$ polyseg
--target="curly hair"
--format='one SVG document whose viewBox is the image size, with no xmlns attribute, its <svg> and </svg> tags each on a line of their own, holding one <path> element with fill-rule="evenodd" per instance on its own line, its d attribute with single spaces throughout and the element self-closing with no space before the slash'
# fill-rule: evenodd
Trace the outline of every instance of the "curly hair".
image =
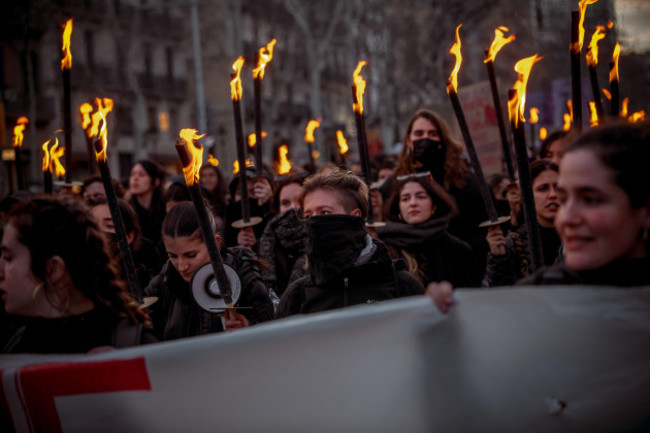
<svg viewBox="0 0 650 433">
<path fill-rule="evenodd" d="M 449 125 L 436 113 L 427 109 L 419 109 L 409 121 L 403 141 L 404 145 L 398 157 L 397 164 L 393 176 L 396 177 L 402 175 L 413 173 L 413 156 L 411 151 L 407 144 L 410 140 L 410 135 L 412 131 L 413 125 L 417 119 L 423 118 L 431 122 L 436 128 L 441 139 L 447 147 L 444 166 L 444 173 L 445 171 L 443 186 L 448 190 L 453 186 L 460 189 L 464 188 L 467 182 L 468 174 L 468 169 L 466 161 L 462 157 L 463 148 L 462 144 L 453 137 Z"/>
<path fill-rule="evenodd" d="M 19 241 L 29 249 L 31 257 L 31 272 L 42 281 L 46 279 L 46 263 L 49 258 L 59 256 L 63 261 L 75 288 L 94 303 L 95 307 L 107 309 L 114 315 L 128 318 L 134 323 L 144 322 L 145 317 L 120 277 L 119 265 L 116 258 L 112 257 L 104 237 L 90 211 L 80 202 L 66 198 L 55 198 L 47 196 L 38 196 L 16 206 L 9 215 L 9 222 L 17 229 Z"/>
</svg>

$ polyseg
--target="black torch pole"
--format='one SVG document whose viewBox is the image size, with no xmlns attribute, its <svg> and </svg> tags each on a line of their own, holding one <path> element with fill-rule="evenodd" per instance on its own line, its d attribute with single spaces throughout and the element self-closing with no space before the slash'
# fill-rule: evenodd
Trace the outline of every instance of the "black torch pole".
<svg viewBox="0 0 650 433">
<path fill-rule="evenodd" d="M 232 99 L 233 103 L 233 108 L 236 140 L 239 169 L 239 181 L 241 201 L 242 217 L 244 223 L 249 223 L 251 218 L 247 185 L 246 168 L 246 158 L 243 134 L 240 100 L 238 99 Z M 234 79 L 237 74 L 232 74 L 231 78 Z M 260 141 L 255 146 L 261 146 Z"/>
<path fill-rule="evenodd" d="M 603 108 L 602 99 L 600 95 L 600 89 L 598 84 L 598 80 L 595 65 L 588 66 L 593 98 L 595 104 L 598 117 L 599 124 L 601 124 L 603 120 Z"/>
<path fill-rule="evenodd" d="M 24 190 L 24 181 L 22 157 L 21 152 L 23 146 L 16 146 L 14 149 L 15 159 L 15 163 L 17 183 L 17 187 L 19 191 Z"/>
<path fill-rule="evenodd" d="M 53 190 L 52 167 L 51 160 L 47 167 L 43 167 L 43 188 L 44 194 L 52 194 Z M 52 142 L 50 140 L 45 147 L 44 152 L 49 154 L 49 148 L 47 145 Z M 44 159 L 49 161 L 49 156 L 44 154 Z"/>
<path fill-rule="evenodd" d="M 573 112 L 573 125 L 576 130 L 581 131 L 582 129 L 582 106 L 581 83 L 581 54 L 578 48 L 579 36 L 580 13 L 577 11 L 572 11 L 571 16 L 571 78 L 572 90 Z"/>
<path fill-rule="evenodd" d="M 263 177 L 263 169 L 262 136 L 261 91 L 261 85 L 262 79 L 258 73 L 258 77 L 254 77 L 254 115 L 256 139 L 255 150 L 255 155 L 256 177 Z"/>
<path fill-rule="evenodd" d="M 223 261 L 216 243 L 216 237 L 213 229 L 209 222 L 208 212 L 203 199 L 198 182 L 195 182 L 191 185 L 187 184 L 199 223 L 203 239 L 206 246 L 219 291 L 230 314 L 233 305 L 231 285 L 225 270 Z M 191 163 L 190 157 L 186 148 L 177 141 L 176 144 L 176 149 L 179 155 L 183 167 L 188 167 Z"/>
<path fill-rule="evenodd" d="M 620 99 L 619 82 L 618 77 L 610 81 L 611 104 L 612 110 L 612 116 L 616 117 L 620 116 Z M 609 65 L 610 67 L 610 77 L 615 67 L 615 63 L 611 61 Z"/>
<path fill-rule="evenodd" d="M 115 229 L 122 261 L 123 268 L 125 272 L 131 293 L 141 305 L 143 301 L 143 293 L 137 277 L 135 265 L 130 247 L 128 243 L 127 236 L 122 216 L 119 207 L 116 194 L 112 183 L 112 179 L 107 161 L 99 158 L 97 162 L 105 191 L 109 208 Z M 94 144 L 96 153 L 102 152 L 103 148 L 102 139 L 97 139 Z"/>
<path fill-rule="evenodd" d="M 479 188 L 490 222 L 497 222 L 499 218 L 494 202 L 487 183 L 483 174 L 482 168 L 470 134 L 468 126 L 456 91 L 449 88 L 449 94 L 453 109 L 464 139 L 472 168 L 476 176 Z"/>
<path fill-rule="evenodd" d="M 371 225 L 374 224 L 373 202 L 370 187 L 372 183 L 370 162 L 365 127 L 365 120 L 363 114 L 360 110 L 354 109 L 358 143 L 360 160 L 366 183 L 368 187 L 368 203 L 369 205 L 367 217 L 367 223 Z M 352 84 L 352 93 L 355 108 L 359 106 L 357 95 L 356 86 Z"/>
<path fill-rule="evenodd" d="M 66 169 L 65 178 L 65 183 L 71 183 L 72 167 L 72 141 L 71 106 L 70 77 L 70 69 L 65 68 L 62 70 L 63 84 L 63 113 L 64 127 L 65 149 L 65 171 Z"/>
<path fill-rule="evenodd" d="M 87 147 L 88 153 L 88 174 L 92 175 L 97 172 L 96 159 L 94 155 L 93 142 L 92 138 L 88 134 L 88 130 L 85 130 L 84 133 L 86 140 Z"/>
<path fill-rule="evenodd" d="M 540 268 L 543 264 L 543 259 L 540 234 L 534 200 L 531 177 L 529 168 L 525 134 L 523 121 L 516 122 L 516 119 L 511 119 L 511 123 L 514 139 L 522 200 L 522 206 L 526 223 L 526 228 L 529 240 L 528 247 L 532 262 L 530 268 L 531 272 Z M 510 89 L 508 95 L 509 101 L 517 97 L 517 91 Z M 517 112 L 514 116 L 518 116 Z"/>
<path fill-rule="evenodd" d="M 507 135 L 497 84 L 494 68 L 494 62 L 491 60 L 486 62 L 493 100 L 502 144 L 502 153 L 506 166 L 509 180 L 513 183 L 515 179 L 514 168 L 511 149 Z"/>
</svg>

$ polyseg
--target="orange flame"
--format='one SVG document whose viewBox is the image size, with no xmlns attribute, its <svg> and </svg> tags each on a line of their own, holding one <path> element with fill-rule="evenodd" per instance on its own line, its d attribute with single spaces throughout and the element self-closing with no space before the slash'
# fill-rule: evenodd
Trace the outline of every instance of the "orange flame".
<svg viewBox="0 0 650 433">
<path fill-rule="evenodd" d="M 452 46 L 449 52 L 454 55 L 455 55 L 456 59 L 455 65 L 452 71 L 448 80 L 447 89 L 447 93 L 457 92 L 458 83 L 457 79 L 457 75 L 462 61 L 461 48 L 461 44 L 459 36 L 459 30 L 462 25 L 462 23 L 457 26 L 455 34 L 456 36 L 456 41 Z"/>
<path fill-rule="evenodd" d="M 237 101 L 242 99 L 243 88 L 240 75 L 241 75 L 241 70 L 243 66 L 245 60 L 241 55 L 235 62 L 232 67 L 235 72 L 234 77 L 230 82 L 231 92 L 231 96 L 232 100 Z"/>
<path fill-rule="evenodd" d="M 263 79 L 265 70 L 267 63 L 271 61 L 273 57 L 273 48 L 277 41 L 276 39 L 272 39 L 266 46 L 259 49 L 259 57 L 257 67 L 253 71 L 253 77 Z"/>
<path fill-rule="evenodd" d="M 634 123 L 641 122 L 645 120 L 645 111 L 643 110 L 639 110 L 641 111 L 636 112 L 629 116 L 628 120 L 630 123 Z"/>
<path fill-rule="evenodd" d="M 622 102 L 621 105 L 620 117 L 627 117 L 628 115 L 629 97 L 625 97 Z"/>
<path fill-rule="evenodd" d="M 23 132 L 26 126 L 29 122 L 27 117 L 22 116 L 17 119 L 17 123 L 13 130 L 14 136 L 12 146 L 15 148 L 21 148 L 24 138 Z"/>
<path fill-rule="evenodd" d="M 515 40 L 515 35 L 513 34 L 504 39 L 504 32 L 509 32 L 508 28 L 504 26 L 499 26 L 495 31 L 495 36 L 491 45 L 487 53 L 485 58 L 484 63 L 488 63 L 490 61 L 494 62 L 497 54 L 501 49 L 505 45 Z"/>
<path fill-rule="evenodd" d="M 51 162 L 54 166 L 54 175 L 57 177 L 61 177 L 65 175 L 66 171 L 59 159 L 64 156 L 65 151 L 65 147 L 58 148 L 58 138 L 50 150 L 50 156 Z"/>
<path fill-rule="evenodd" d="M 91 118 L 90 113 L 92 113 L 93 109 L 92 105 L 89 103 L 84 103 L 79 106 L 79 113 L 81 117 L 81 125 L 84 130 L 86 130 L 91 123 Z"/>
<path fill-rule="evenodd" d="M 319 159 L 319 158 L 321 154 L 320 153 L 318 150 L 313 150 L 312 152 L 312 156 L 315 162 L 316 161 Z"/>
<path fill-rule="evenodd" d="M 535 107 L 531 107 L 529 111 L 530 115 L 529 123 L 532 124 L 536 124 L 539 120 L 539 115 L 538 117 L 539 111 L 540 110 Z"/>
<path fill-rule="evenodd" d="M 91 128 L 87 129 L 87 133 L 88 137 L 96 137 L 99 133 L 99 125 L 101 120 L 104 119 L 113 108 L 113 100 L 109 98 L 96 98 L 97 111 L 92 114 L 92 123 Z"/>
<path fill-rule="evenodd" d="M 257 134 L 253 133 L 248 136 L 248 144 L 251 149 L 255 147 L 256 143 L 256 135 Z M 261 136 L 263 140 L 268 134 L 266 132 L 262 131 Z"/>
<path fill-rule="evenodd" d="M 107 130 L 106 119 L 101 111 L 99 115 L 101 123 L 101 128 L 98 134 L 98 139 L 102 141 L 102 151 L 96 151 L 96 158 L 98 162 L 107 162 L 107 155 L 106 151 L 107 147 Z"/>
<path fill-rule="evenodd" d="M 595 67 L 598 63 L 598 42 L 605 38 L 605 26 L 596 26 L 596 30 L 592 36 L 586 56 L 588 66 Z"/>
<path fill-rule="evenodd" d="M 612 29 L 614 24 L 612 20 L 610 19 L 607 24 L 607 29 Z"/>
<path fill-rule="evenodd" d="M 315 129 L 319 127 L 321 122 L 321 118 L 316 119 L 318 120 L 310 120 L 306 128 L 305 133 L 305 141 L 309 143 L 313 143 L 315 139 L 314 137 L 314 133 Z"/>
<path fill-rule="evenodd" d="M 353 109 L 356 113 L 363 114 L 363 97 L 365 90 L 366 82 L 360 74 L 361 70 L 367 63 L 366 61 L 359 61 L 357 66 L 353 74 L 353 81 L 355 86 L 356 92 L 357 103 L 353 105 Z"/>
<path fill-rule="evenodd" d="M 192 186 L 199 182 L 199 173 L 203 160 L 203 146 L 201 142 L 194 142 L 206 135 L 205 134 L 197 135 L 197 129 L 185 128 L 180 131 L 179 134 L 180 138 L 185 142 L 190 158 L 190 163 L 186 166 L 183 167 L 183 172 L 187 186 Z"/>
<path fill-rule="evenodd" d="M 563 116 L 564 123 L 563 128 L 564 131 L 569 131 L 573 122 L 573 109 L 572 100 L 568 99 L 570 100 L 567 100 L 567 105 L 569 112 L 570 113 L 565 113 Z"/>
<path fill-rule="evenodd" d="M 235 160 L 233 164 L 233 174 L 238 174 L 239 172 L 239 161 L 237 160 Z M 248 159 L 246 159 L 245 162 L 245 166 L 248 167 L 254 167 L 254 163 Z"/>
<path fill-rule="evenodd" d="M 543 127 L 541 127 L 539 131 L 539 139 L 543 141 L 544 140 L 547 138 L 548 134 L 547 128 Z"/>
<path fill-rule="evenodd" d="M 604 95 L 607 100 L 611 100 L 611 94 L 609 90 L 605 88 L 603 88 L 602 91 Z"/>
<path fill-rule="evenodd" d="M 577 42 L 571 44 L 571 53 L 575 54 L 579 53 L 582 49 L 584 40 L 584 36 L 585 32 L 584 27 L 584 22 L 586 10 L 588 5 L 596 2 L 599 0 L 580 0 L 579 5 L 580 16 L 579 25 L 579 37 Z"/>
<path fill-rule="evenodd" d="M 216 167 L 220 164 L 219 163 L 218 159 L 213 156 L 212 154 L 208 154 L 208 161 L 212 166 Z"/>
<path fill-rule="evenodd" d="M 43 154 L 42 172 L 50 171 L 51 169 L 50 163 L 51 161 L 48 146 L 51 140 L 49 140 L 42 144 Z"/>
<path fill-rule="evenodd" d="M 279 175 L 283 175 L 289 173 L 292 167 L 287 157 L 288 153 L 288 147 L 285 143 L 278 148 L 279 156 L 279 161 L 277 164 L 277 171 Z"/>
<path fill-rule="evenodd" d="M 593 101 L 589 101 L 590 119 L 590 125 L 592 128 L 598 126 L 599 122 L 599 120 L 596 108 L 596 103 Z"/>
<path fill-rule="evenodd" d="M 337 129 L 336 133 L 339 150 L 340 154 L 343 155 L 347 153 L 349 149 L 349 147 L 342 131 Z"/>
<path fill-rule="evenodd" d="M 614 49 L 613 53 L 612 60 L 614 67 L 610 69 L 609 79 L 610 83 L 616 80 L 617 82 L 619 79 L 619 71 L 618 67 L 620 52 L 620 44 L 617 42 Z"/>
<path fill-rule="evenodd" d="M 544 58 L 536 54 L 535 55 L 521 60 L 515 64 L 514 70 L 518 73 L 518 79 L 513 87 L 516 91 L 516 97 L 508 101 L 508 106 L 510 119 L 517 127 L 519 122 L 525 122 L 524 112 L 525 113 L 526 90 L 527 84 L 533 65 Z"/>
<path fill-rule="evenodd" d="M 61 61 L 61 69 L 71 69 L 72 61 L 72 56 L 70 50 L 70 41 L 73 28 L 73 19 L 71 18 L 66 22 L 63 34 L 62 49 L 64 53 L 64 57 Z"/>
</svg>

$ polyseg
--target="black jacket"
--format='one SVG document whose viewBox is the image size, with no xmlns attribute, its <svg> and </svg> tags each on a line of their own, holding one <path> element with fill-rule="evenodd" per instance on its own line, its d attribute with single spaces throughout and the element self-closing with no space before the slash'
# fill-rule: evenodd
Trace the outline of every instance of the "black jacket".
<svg viewBox="0 0 650 433">
<path fill-rule="evenodd" d="M 397 264 L 393 264 L 386 247 L 380 240 L 372 239 L 373 243 L 376 248 L 369 260 L 361 265 L 351 267 L 344 272 L 318 286 L 314 283 L 314 279 L 311 273 L 291 284 L 282 296 L 275 316 L 279 318 L 295 314 L 302 314 L 319 312 L 357 304 L 370 303 L 406 296 L 424 294 L 424 288 L 414 277 Z"/>
<path fill-rule="evenodd" d="M 206 311 L 197 305 L 192 296 L 189 283 L 185 282 L 169 261 L 164 265 L 160 274 L 153 278 L 145 290 L 145 296 L 155 296 L 159 298 L 150 308 L 154 331 L 160 340 L 169 340 L 224 331 L 220 315 Z M 261 278 L 255 257 L 251 251 L 242 247 L 229 248 L 227 253 L 222 252 L 224 263 L 232 267 L 238 275 L 241 281 L 242 292 L 236 306 L 253 308 L 238 310 L 251 325 L 273 319 L 273 307 L 266 287 Z"/>
<path fill-rule="evenodd" d="M 575 271 L 570 269 L 563 263 L 559 263 L 547 268 L 543 268 L 534 274 L 527 277 L 517 282 L 517 285 L 572 285 L 577 284 L 625 287 L 646 286 L 650 285 L 650 258 L 647 257 L 642 259 L 634 259 L 622 258 L 594 270 L 584 271 Z"/>
</svg>

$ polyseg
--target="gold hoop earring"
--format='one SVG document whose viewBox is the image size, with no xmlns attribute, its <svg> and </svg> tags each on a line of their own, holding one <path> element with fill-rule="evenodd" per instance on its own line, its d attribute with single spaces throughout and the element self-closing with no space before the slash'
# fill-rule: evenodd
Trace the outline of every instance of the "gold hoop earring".
<svg viewBox="0 0 650 433">
<path fill-rule="evenodd" d="M 38 293 L 43 286 L 43 283 L 40 283 L 34 287 L 32 294 L 32 301 L 35 302 L 36 297 Z"/>
</svg>

